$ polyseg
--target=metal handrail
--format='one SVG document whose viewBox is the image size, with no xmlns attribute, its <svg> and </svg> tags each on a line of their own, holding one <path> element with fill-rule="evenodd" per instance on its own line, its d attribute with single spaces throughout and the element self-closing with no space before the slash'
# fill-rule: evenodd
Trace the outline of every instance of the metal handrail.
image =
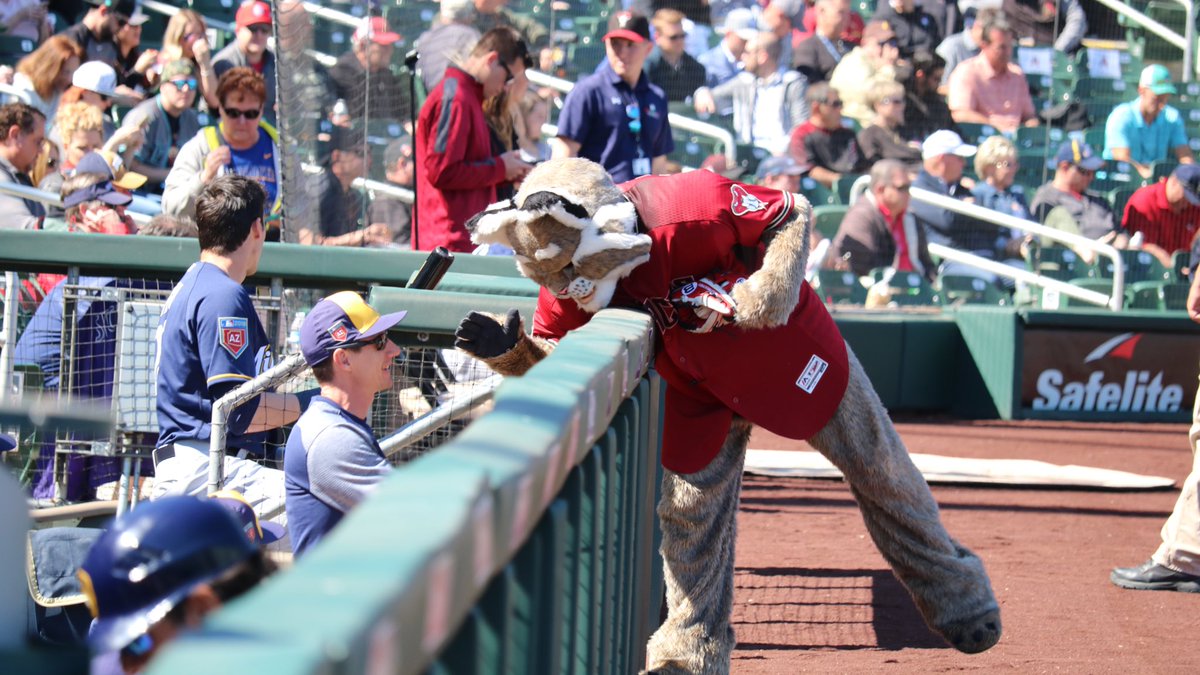
<svg viewBox="0 0 1200 675">
<path fill-rule="evenodd" d="M 668 119 L 673 128 L 677 128 L 700 135 L 711 137 L 723 143 L 727 162 L 732 166 L 737 162 L 736 140 L 730 131 L 719 126 L 700 121 L 677 113 L 669 113 Z M 574 86 L 572 82 L 537 71 L 527 70 L 526 75 L 530 82 L 537 85 L 551 88 L 564 93 L 571 91 Z"/>
<path fill-rule="evenodd" d="M 1109 306 L 1110 297 L 1100 292 L 1084 288 L 1062 281 L 1046 277 L 1032 272 L 943 245 L 930 243 L 927 247 L 930 253 L 941 258 L 977 268 L 990 273 L 1014 279 L 1018 281 L 1055 290 L 1062 294 L 1102 306 Z"/>
<path fill-rule="evenodd" d="M 0 182 L 0 194 L 33 200 L 52 206 L 63 207 L 63 203 L 59 195 L 49 192 L 17 183 Z M 128 211 L 127 215 L 138 225 L 147 224 L 153 216 Z"/>
<path fill-rule="evenodd" d="M 243 383 L 213 403 L 211 415 L 211 431 L 209 447 L 208 495 L 218 491 L 222 488 L 224 482 L 223 459 L 228 427 L 229 418 L 237 407 L 265 391 L 273 389 L 308 367 L 302 353 L 296 353 L 289 356 L 251 381 Z"/>
<path fill-rule="evenodd" d="M 910 191 L 913 199 L 950 211 L 1002 226 L 1016 229 L 1060 242 L 1072 247 L 1088 249 L 1113 260 L 1113 294 L 1104 304 L 1114 311 L 1119 311 L 1123 308 L 1124 294 L 1124 268 L 1119 252 L 1112 246 L 1083 236 L 1059 230 L 919 188 L 914 187 Z M 1006 269 L 987 269 L 991 272 L 1014 278 L 1019 277 L 1016 273 L 1021 271 L 1003 264 Z M 945 247 L 940 248 L 955 251 L 954 259 L 970 254 Z M 1073 292 L 1066 293 L 1090 302 L 1095 300 Z M 1046 279 L 1034 275 L 1040 285 L 1051 286 Z M 976 266 L 985 267 L 975 262 L 967 262 Z M 980 261 L 987 260 L 972 255 Z M 936 245 L 930 244 L 931 252 Z"/>
<path fill-rule="evenodd" d="M 181 8 L 155 0 L 142 0 L 141 4 L 144 9 L 170 17 L 175 16 L 179 12 Z M 235 24 L 213 19 L 209 17 L 204 16 L 205 23 L 209 28 L 213 28 L 221 30 L 227 33 L 236 33 L 236 28 Z"/>
<path fill-rule="evenodd" d="M 313 2 L 305 2 L 301 4 L 309 13 L 317 17 L 352 28 L 357 27 L 362 21 L 362 19 L 343 12 L 327 8 Z"/>
<path fill-rule="evenodd" d="M 1200 73 L 1200 64 L 1194 60 L 1196 6 L 1189 0 L 1175 0 L 1187 9 L 1187 36 L 1181 36 L 1169 28 L 1119 0 L 1095 0 L 1100 4 L 1105 6 L 1117 13 L 1132 19 L 1143 28 L 1183 51 L 1183 69 L 1182 74 L 1184 82 L 1191 82 L 1194 74 Z"/>
</svg>

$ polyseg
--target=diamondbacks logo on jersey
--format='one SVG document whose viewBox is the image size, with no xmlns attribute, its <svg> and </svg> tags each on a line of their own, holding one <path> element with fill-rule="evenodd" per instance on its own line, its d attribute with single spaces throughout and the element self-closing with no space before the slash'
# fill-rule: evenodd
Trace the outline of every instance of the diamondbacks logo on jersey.
<svg viewBox="0 0 1200 675">
<path fill-rule="evenodd" d="M 763 201 L 747 192 L 742 186 L 734 184 L 729 187 L 732 195 L 731 208 L 732 213 L 737 216 L 743 216 L 753 212 L 765 210 L 767 206 Z"/>
<path fill-rule="evenodd" d="M 349 336 L 348 329 L 344 322 L 340 321 L 328 329 L 329 333 L 334 340 L 339 343 L 347 341 Z"/>
<path fill-rule="evenodd" d="M 240 317 L 218 317 L 218 342 L 225 349 L 236 359 L 248 348 L 248 319 Z"/>
</svg>

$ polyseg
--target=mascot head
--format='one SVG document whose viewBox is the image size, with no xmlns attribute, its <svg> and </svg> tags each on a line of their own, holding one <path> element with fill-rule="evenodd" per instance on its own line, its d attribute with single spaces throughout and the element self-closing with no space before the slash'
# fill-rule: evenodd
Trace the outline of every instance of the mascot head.
<svg viewBox="0 0 1200 675">
<path fill-rule="evenodd" d="M 491 205 L 467 224 L 475 244 L 500 244 L 513 249 L 518 267 L 522 273 L 561 299 L 573 299 L 583 310 L 594 313 L 610 302 L 618 280 L 649 259 L 651 240 L 647 235 L 636 234 L 637 216 L 634 208 L 600 165 L 585 159 L 572 158 L 546 161 L 531 171 L 512 200 Z"/>
</svg>

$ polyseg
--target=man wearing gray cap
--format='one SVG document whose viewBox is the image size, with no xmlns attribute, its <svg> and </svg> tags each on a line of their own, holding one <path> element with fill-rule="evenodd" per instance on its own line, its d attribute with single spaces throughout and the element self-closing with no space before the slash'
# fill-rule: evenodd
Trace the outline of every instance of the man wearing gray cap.
<svg viewBox="0 0 1200 675">
<path fill-rule="evenodd" d="M 447 65 L 458 60 L 464 59 L 482 35 L 474 25 L 476 10 L 472 0 L 441 0 L 439 16 L 432 27 L 417 37 L 416 46 L 418 57 L 418 68 L 427 92 L 431 91 L 442 79 Z"/>
<path fill-rule="evenodd" d="M 789 156 L 778 156 L 765 159 L 758 165 L 755 176 L 758 184 L 790 193 L 800 193 L 800 176 L 808 170 L 809 166 L 802 166 Z"/>
</svg>

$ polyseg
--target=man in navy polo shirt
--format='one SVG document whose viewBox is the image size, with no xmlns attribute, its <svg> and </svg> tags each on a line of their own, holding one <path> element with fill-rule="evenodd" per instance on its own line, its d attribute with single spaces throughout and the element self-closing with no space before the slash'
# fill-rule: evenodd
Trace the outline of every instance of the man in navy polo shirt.
<svg viewBox="0 0 1200 675">
<path fill-rule="evenodd" d="M 392 470 L 366 420 L 376 393 L 390 389 L 393 383 L 391 367 L 401 350 L 387 338 L 387 331 L 404 318 L 406 311 L 381 315 L 356 293 L 344 290 L 319 301 L 305 319 L 300 330 L 301 350 L 320 387 L 320 393 L 300 418 L 289 437 L 284 459 L 287 517 L 293 552 L 299 555 L 318 542 Z"/>
<path fill-rule="evenodd" d="M 614 15 L 613 28 L 604 37 L 607 59 L 596 73 L 579 81 L 565 99 L 558 121 L 558 136 L 551 141 L 554 157 L 583 157 L 601 164 L 618 184 L 639 176 L 665 172 L 666 157 L 674 148 L 668 117 L 667 101 L 662 90 L 651 82 L 643 72 L 643 64 L 653 48 L 647 18 L 625 10 Z"/>
<path fill-rule="evenodd" d="M 209 181 L 196 199 L 195 211 L 201 252 L 199 261 L 190 267 L 167 300 L 157 330 L 157 409 L 160 433 L 154 456 L 156 475 L 153 498 L 171 494 L 204 495 L 207 489 L 213 402 L 274 365 L 269 341 L 243 282 L 257 271 L 266 235 L 263 216 L 266 193 L 256 180 L 230 173 Z M 258 464 L 251 458 L 262 454 L 263 432 L 294 422 L 303 408 L 297 394 L 265 392 L 236 408 L 227 421 L 227 453 L 224 459 L 224 487 L 242 492 L 261 518 L 284 523 L 283 472 Z"/>
</svg>

